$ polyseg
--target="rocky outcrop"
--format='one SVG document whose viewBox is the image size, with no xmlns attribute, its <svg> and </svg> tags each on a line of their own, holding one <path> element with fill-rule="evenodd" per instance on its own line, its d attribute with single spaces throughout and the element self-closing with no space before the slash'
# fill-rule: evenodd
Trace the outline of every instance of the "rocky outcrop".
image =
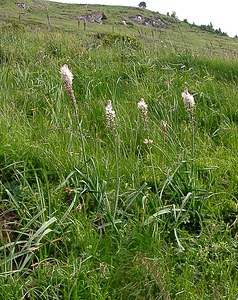
<svg viewBox="0 0 238 300">
<path fill-rule="evenodd" d="M 99 12 L 95 12 L 95 13 L 88 14 L 86 15 L 82 15 L 77 17 L 78 20 L 83 20 L 91 23 L 95 23 L 102 24 L 104 19 L 106 19 L 105 15 Z"/>
<path fill-rule="evenodd" d="M 23 9 L 28 9 L 27 5 L 24 3 L 16 2 L 15 4 L 19 7 Z"/>
<path fill-rule="evenodd" d="M 152 18 L 144 17 L 140 15 L 136 15 L 136 16 L 129 17 L 130 20 L 141 25 L 148 26 L 156 28 L 167 28 L 171 26 L 165 21 L 159 18 Z"/>
</svg>

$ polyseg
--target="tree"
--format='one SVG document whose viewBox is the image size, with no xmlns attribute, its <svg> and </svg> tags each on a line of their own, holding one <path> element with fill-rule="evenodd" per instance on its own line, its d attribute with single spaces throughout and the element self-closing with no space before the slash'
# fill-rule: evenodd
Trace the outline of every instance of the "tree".
<svg viewBox="0 0 238 300">
<path fill-rule="evenodd" d="M 171 15 L 172 18 L 177 18 L 176 12 L 174 10 Z"/>
<path fill-rule="evenodd" d="M 141 8 L 146 8 L 146 3 L 144 2 L 140 2 L 138 6 Z"/>
</svg>

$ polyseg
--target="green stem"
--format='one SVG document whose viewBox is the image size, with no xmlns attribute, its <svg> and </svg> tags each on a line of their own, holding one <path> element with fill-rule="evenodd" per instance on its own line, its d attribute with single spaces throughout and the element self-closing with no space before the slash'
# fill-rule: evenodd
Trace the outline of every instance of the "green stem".
<svg viewBox="0 0 238 300">
<path fill-rule="evenodd" d="M 119 135 L 115 134 L 114 141 L 115 156 L 116 168 L 116 183 L 117 187 L 115 193 L 115 204 L 114 208 L 113 223 L 115 222 L 117 211 L 118 204 L 119 198 L 120 185 L 119 168 L 119 147 L 118 136 Z"/>
<path fill-rule="evenodd" d="M 77 121 L 78 129 L 81 141 L 82 146 L 83 162 L 86 168 L 87 177 L 89 178 L 89 171 L 87 161 L 85 146 L 83 133 L 82 130 L 82 121 L 79 122 L 79 120 L 77 117 Z"/>
<path fill-rule="evenodd" d="M 191 154 L 192 158 L 191 173 L 191 177 L 192 183 L 191 181 L 192 189 L 192 208 L 194 212 L 195 206 L 195 191 L 196 187 L 195 176 L 195 143 L 195 122 L 193 114 L 191 118 L 192 126 L 192 147 L 191 151 L 193 152 Z"/>
</svg>

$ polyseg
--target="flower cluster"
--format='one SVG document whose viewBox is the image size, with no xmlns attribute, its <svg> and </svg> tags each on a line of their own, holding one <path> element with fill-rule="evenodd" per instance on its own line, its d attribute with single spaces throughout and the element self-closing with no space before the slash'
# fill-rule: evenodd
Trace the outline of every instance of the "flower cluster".
<svg viewBox="0 0 238 300">
<path fill-rule="evenodd" d="M 70 86 L 72 88 L 73 75 L 66 64 L 65 64 L 61 67 L 60 71 L 62 80 L 66 86 Z"/>
<path fill-rule="evenodd" d="M 70 98 L 72 104 L 77 118 L 78 118 L 78 109 L 76 99 L 74 95 L 74 91 L 72 85 L 73 79 L 73 75 L 70 70 L 69 71 L 68 65 L 65 64 L 61 67 L 60 71 L 62 80 L 64 84 L 65 88 L 69 94 Z"/>
<path fill-rule="evenodd" d="M 167 131 L 167 122 L 164 120 L 162 120 L 161 123 L 162 130 L 164 134 L 165 135 Z"/>
<path fill-rule="evenodd" d="M 145 98 L 141 98 L 137 105 L 138 109 L 141 111 L 141 115 L 144 122 L 144 126 L 147 127 L 148 121 L 148 106 L 144 99 Z"/>
<path fill-rule="evenodd" d="M 113 111 L 112 102 L 113 101 L 109 100 L 108 101 L 106 108 L 106 114 L 107 128 L 108 128 L 113 131 L 115 126 L 115 117 L 116 115 L 114 109 Z"/>
<path fill-rule="evenodd" d="M 182 96 L 185 107 L 190 115 L 191 116 L 193 115 L 193 111 L 195 107 L 195 101 L 193 95 L 192 95 L 189 93 L 187 88 L 185 88 L 183 94 L 182 92 Z"/>
<path fill-rule="evenodd" d="M 145 138 L 147 139 L 144 139 L 144 144 L 149 145 L 151 145 L 153 142 L 153 140 L 149 139 Z"/>
</svg>

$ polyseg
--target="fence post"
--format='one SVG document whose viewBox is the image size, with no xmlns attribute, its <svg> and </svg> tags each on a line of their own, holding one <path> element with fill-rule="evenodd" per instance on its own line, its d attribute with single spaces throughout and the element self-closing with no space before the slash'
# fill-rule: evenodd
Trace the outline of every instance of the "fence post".
<svg viewBox="0 0 238 300">
<path fill-rule="evenodd" d="M 48 29 L 51 30 L 51 26 L 50 17 L 48 12 L 48 8 L 47 11 L 47 17 L 48 25 Z"/>
</svg>

